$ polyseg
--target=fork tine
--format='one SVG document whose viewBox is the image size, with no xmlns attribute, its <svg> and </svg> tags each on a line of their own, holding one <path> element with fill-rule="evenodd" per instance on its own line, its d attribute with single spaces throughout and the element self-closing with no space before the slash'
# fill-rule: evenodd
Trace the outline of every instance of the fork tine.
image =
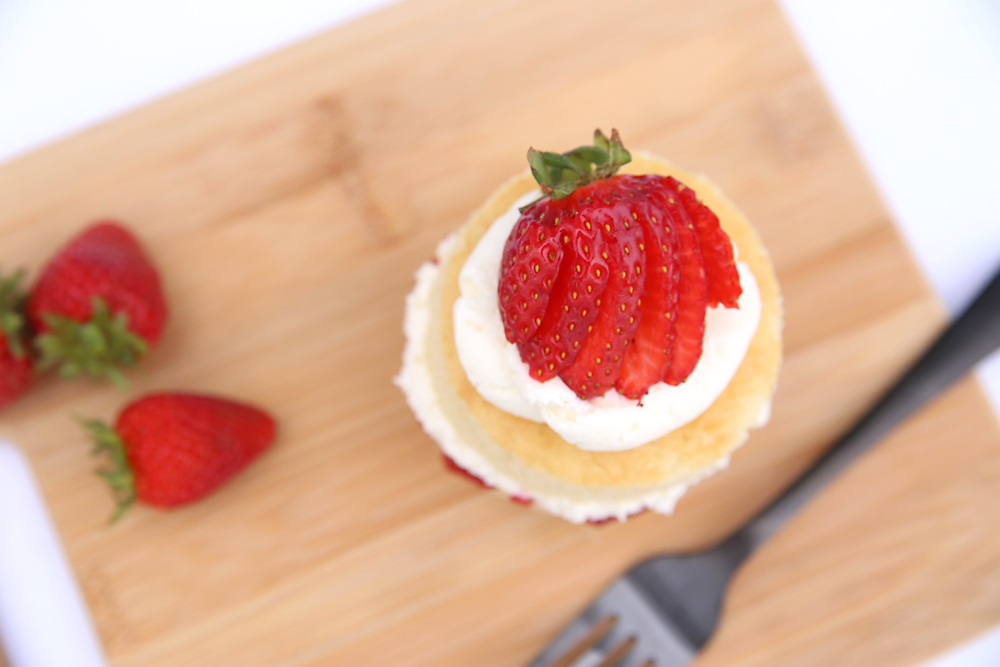
<svg viewBox="0 0 1000 667">
<path fill-rule="evenodd" d="M 588 650 L 604 639 L 616 625 L 618 620 L 615 616 L 606 616 L 596 623 L 587 634 L 575 645 L 550 665 L 549 667 L 571 667 Z"/>
<path fill-rule="evenodd" d="M 597 667 L 615 667 L 623 660 L 624 660 L 634 647 L 637 642 L 636 637 L 628 637 L 616 646 L 604 659 Z"/>
</svg>

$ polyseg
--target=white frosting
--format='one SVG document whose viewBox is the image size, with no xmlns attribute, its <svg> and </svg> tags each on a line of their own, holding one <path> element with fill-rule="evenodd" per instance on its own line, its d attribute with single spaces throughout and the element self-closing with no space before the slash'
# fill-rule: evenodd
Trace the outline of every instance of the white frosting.
<svg viewBox="0 0 1000 667">
<path fill-rule="evenodd" d="M 489 402 L 505 412 L 546 424 L 568 442 L 589 451 L 621 451 L 641 446 L 689 423 L 705 411 L 726 388 L 740 366 L 758 326 L 761 314 L 761 300 L 757 283 L 748 266 L 741 262 L 737 264 L 743 290 L 738 309 L 710 308 L 706 315 L 706 331 L 703 354 L 689 378 L 678 387 L 662 383 L 652 386 L 640 405 L 612 390 L 600 398 L 583 401 L 557 377 L 541 384 L 530 377 L 528 365 L 521 361 L 517 348 L 506 340 L 500 316 L 497 297 L 500 266 L 504 245 L 519 216 L 518 208 L 540 196 L 536 191 L 521 198 L 491 225 L 468 258 L 459 276 L 460 297 L 453 308 L 456 351 L 472 386 Z"/>
</svg>

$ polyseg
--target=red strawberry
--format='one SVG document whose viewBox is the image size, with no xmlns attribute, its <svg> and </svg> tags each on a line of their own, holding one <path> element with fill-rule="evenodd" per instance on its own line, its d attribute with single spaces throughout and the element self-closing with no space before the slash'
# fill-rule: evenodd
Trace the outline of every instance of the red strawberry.
<svg viewBox="0 0 1000 667">
<path fill-rule="evenodd" d="M 652 385 L 662 381 L 677 385 L 690 375 L 701 356 L 707 305 L 735 307 L 741 291 L 730 242 L 714 214 L 698 200 L 693 191 L 669 177 L 614 175 L 618 168 L 632 159 L 615 131 L 609 140 L 597 131 L 594 146 L 582 147 L 563 155 L 529 150 L 528 160 L 545 196 L 525 208 L 505 247 L 500 276 L 500 309 L 508 340 L 516 345 L 533 378 L 543 382 L 557 375 L 584 400 L 601 395 L 613 386 L 623 395 L 640 400 Z"/>
<path fill-rule="evenodd" d="M 168 508 L 196 501 L 206 496 L 247 466 L 273 443 L 276 432 L 275 422 L 268 414 L 254 407 L 219 398 L 189 394 L 164 394 L 146 396 L 128 405 L 119 415 L 114 430 L 99 421 L 87 421 L 83 424 L 95 440 L 97 453 L 107 452 L 111 458 L 111 467 L 98 471 L 112 486 L 118 505 L 115 521 L 137 500 L 159 508 Z"/>
<path fill-rule="evenodd" d="M 680 197 L 685 209 L 691 218 L 698 235 L 705 266 L 709 306 L 723 305 L 729 308 L 736 308 L 738 299 L 742 292 L 734 260 L 734 255 L 732 243 L 727 234 L 722 230 L 717 216 L 706 206 L 698 200 L 694 192 L 671 178 L 674 187 L 680 191 Z"/>
<path fill-rule="evenodd" d="M 524 215 L 519 221 L 508 240 L 502 261 L 505 271 L 499 285 L 499 298 L 509 316 L 504 322 L 506 335 L 509 340 L 524 343 L 530 340 L 540 325 L 546 310 L 552 286 L 563 255 L 563 246 L 555 242 L 555 235 L 548 225 L 540 226 L 540 218 Z M 524 249 L 519 253 L 516 246 L 520 242 Z M 529 282 L 535 286 L 531 289 L 525 287 Z"/>
<path fill-rule="evenodd" d="M 587 305 L 598 310 L 597 318 L 582 344 L 576 362 L 560 374 L 566 384 L 584 399 L 603 395 L 613 386 L 620 372 L 626 348 L 639 325 L 638 307 L 645 291 L 645 253 L 642 229 L 630 212 L 628 202 L 629 188 L 612 179 L 604 179 L 570 195 L 566 200 L 574 201 L 580 209 L 579 218 L 600 230 L 604 238 L 610 274 L 605 291 L 587 294 Z"/>
<path fill-rule="evenodd" d="M 92 225 L 76 237 L 47 265 L 30 294 L 27 309 L 29 320 L 39 335 L 36 344 L 41 355 L 40 368 L 58 368 L 61 376 L 122 381 L 121 368 L 133 365 L 158 343 L 167 317 L 167 311 L 158 274 L 134 236 L 120 225 L 107 221 Z"/>
<path fill-rule="evenodd" d="M 32 382 L 34 375 L 34 366 L 31 357 L 19 346 L 20 352 L 13 351 L 5 335 L 0 332 L 0 410 L 26 393 Z"/>
<path fill-rule="evenodd" d="M 23 298 L 19 288 L 21 274 L 17 273 L 9 278 L 0 277 L 0 410 L 26 392 L 34 377 L 34 366 L 33 361 L 27 349 L 27 342 L 24 330 L 24 318 L 22 314 Z"/>
<path fill-rule="evenodd" d="M 672 218 L 664 214 L 662 202 L 645 200 L 635 204 L 640 207 L 636 212 L 647 242 L 646 249 L 648 275 L 645 294 L 640 309 L 640 324 L 632 347 L 626 352 L 620 376 L 615 385 L 619 393 L 626 397 L 638 399 L 645 394 L 648 388 L 662 379 L 673 360 L 676 334 L 677 292 L 680 275 L 679 262 L 675 257 L 677 253 L 677 237 Z M 655 187 L 655 177 L 649 187 Z"/>
<path fill-rule="evenodd" d="M 532 338 L 523 345 L 525 361 L 533 365 L 536 379 L 544 381 L 557 375 L 574 363 L 588 332 L 598 316 L 598 308 L 592 306 L 586 296 L 604 291 L 609 278 L 609 270 L 605 257 L 607 253 L 602 235 L 594 229 L 576 228 L 561 224 L 556 227 L 556 235 L 564 246 L 564 252 L 557 276 L 549 294 L 547 310 Z"/>
<path fill-rule="evenodd" d="M 664 377 L 664 381 L 672 385 L 678 385 L 690 375 L 701 356 L 705 327 L 705 315 L 707 307 L 707 289 L 703 259 L 696 230 L 685 208 L 681 205 L 677 191 L 671 188 L 671 183 L 667 180 L 664 184 L 666 199 L 665 208 L 675 222 L 674 227 L 677 237 L 678 258 L 680 274 L 677 290 L 676 336 L 673 347 L 673 357 Z"/>
</svg>

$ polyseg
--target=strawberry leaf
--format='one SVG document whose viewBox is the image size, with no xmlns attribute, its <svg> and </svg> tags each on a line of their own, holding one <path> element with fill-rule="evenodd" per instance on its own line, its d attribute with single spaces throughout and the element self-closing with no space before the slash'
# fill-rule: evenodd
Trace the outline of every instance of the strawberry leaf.
<svg viewBox="0 0 1000 667">
<path fill-rule="evenodd" d="M 134 474 L 128 462 L 124 443 L 115 431 L 104 423 L 97 420 L 80 420 L 81 425 L 91 437 L 95 445 L 92 453 L 96 456 L 107 456 L 107 465 L 94 472 L 106 481 L 111 489 L 116 505 L 116 510 L 110 519 L 109 524 L 116 524 L 136 501 L 136 496 Z"/>
<path fill-rule="evenodd" d="M 542 153 L 530 147 L 527 154 L 528 161 L 534 178 L 541 184 L 549 178 L 548 171 Z"/>
<path fill-rule="evenodd" d="M 546 152 L 541 154 L 544 164 L 551 168 L 565 170 L 582 175 L 588 172 L 590 169 L 589 165 L 580 166 L 568 157 L 557 153 Z"/>
<path fill-rule="evenodd" d="M 8 348 L 15 357 L 22 358 L 25 352 L 22 342 L 25 322 L 24 313 L 25 296 L 20 287 L 20 282 L 23 277 L 23 271 L 18 271 L 6 278 L 0 273 L 0 332 L 6 338 Z"/>
<path fill-rule="evenodd" d="M 598 167 L 606 165 L 610 162 L 611 158 L 610 154 L 604 150 L 595 146 L 582 146 L 566 154 L 566 156 L 576 164 L 580 165 L 584 171 L 590 171 L 590 164 Z"/>
<path fill-rule="evenodd" d="M 553 199 L 559 199 L 567 196 L 577 188 L 614 175 L 620 167 L 631 161 L 631 155 L 624 147 L 617 130 L 613 130 L 610 140 L 598 128 L 595 132 L 594 145 L 579 147 L 565 154 L 538 151 L 533 148 L 529 149 L 527 157 L 533 176 L 541 187 L 543 193 Z"/>
<path fill-rule="evenodd" d="M 120 368 L 135 366 L 147 352 L 148 347 L 144 340 L 129 329 L 127 316 L 123 313 L 112 314 L 102 299 L 96 297 L 93 302 L 91 320 L 82 323 L 62 316 L 50 314 L 45 316 L 45 322 L 51 328 L 48 333 L 38 336 L 35 342 L 40 356 L 39 369 L 56 369 L 60 377 L 67 379 L 86 378 L 93 381 L 108 380 L 121 388 L 127 384 Z"/>
</svg>

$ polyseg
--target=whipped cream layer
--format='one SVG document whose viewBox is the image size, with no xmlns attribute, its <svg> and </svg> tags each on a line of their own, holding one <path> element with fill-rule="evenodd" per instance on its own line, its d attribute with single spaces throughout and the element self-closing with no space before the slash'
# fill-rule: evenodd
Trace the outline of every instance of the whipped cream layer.
<svg viewBox="0 0 1000 667">
<path fill-rule="evenodd" d="M 500 265 L 504 246 L 519 217 L 518 208 L 540 197 L 537 191 L 520 198 L 494 222 L 476 246 L 463 267 L 459 277 L 460 296 L 453 310 L 456 349 L 461 363 L 472 385 L 483 398 L 507 413 L 547 425 L 568 442 L 588 451 L 620 451 L 635 448 L 657 439 L 689 423 L 705 412 L 727 387 L 743 361 L 761 318 L 761 298 L 755 276 L 743 262 L 737 264 L 743 290 L 738 309 L 708 308 L 703 355 L 689 378 L 678 387 L 659 382 L 638 404 L 612 390 L 597 399 L 583 401 L 557 377 L 543 383 L 530 378 L 529 366 L 521 360 L 517 347 L 506 340 L 497 299 Z"/>
</svg>

